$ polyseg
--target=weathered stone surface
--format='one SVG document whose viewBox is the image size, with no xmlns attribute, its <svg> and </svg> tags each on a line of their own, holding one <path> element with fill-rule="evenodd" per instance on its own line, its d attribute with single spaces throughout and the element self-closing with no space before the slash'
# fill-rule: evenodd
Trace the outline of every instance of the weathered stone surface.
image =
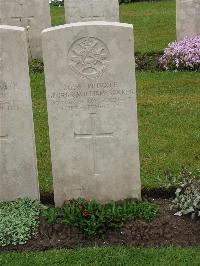
<svg viewBox="0 0 200 266">
<path fill-rule="evenodd" d="M 140 198 L 140 186 L 138 136 L 135 77 L 134 69 L 133 36 L 132 25 L 108 22 L 85 22 L 65 25 L 45 30 L 43 34 L 43 42 L 49 122 L 54 184 L 55 205 L 61 206 L 66 199 L 81 197 L 88 199 L 94 198 L 102 202 L 107 202 L 111 200 L 120 200 L 126 198 Z"/>
<path fill-rule="evenodd" d="M 41 30 L 42 30 L 51 26 L 51 22 L 49 2 L 48 0 L 0 0 L 0 24 L 17 26 L 26 28 L 28 47 L 29 59 L 36 58 L 42 58 Z"/>
<path fill-rule="evenodd" d="M 200 0 L 176 0 L 176 24 L 177 36 L 177 40 L 181 40 L 185 37 L 188 36 L 186 37 L 194 36 L 200 34 Z"/>
<path fill-rule="evenodd" d="M 7 26 L 0 26 L 0 201 L 10 201 L 18 198 L 29 197 L 35 199 L 39 199 L 39 194 L 37 174 L 35 147 L 32 110 L 31 96 L 28 66 L 28 60 L 25 29 L 23 28 Z"/>
<path fill-rule="evenodd" d="M 118 0 L 65 0 L 65 13 L 66 23 L 78 22 L 95 21 L 107 21 L 118 22 L 119 20 L 119 5 Z"/>
</svg>

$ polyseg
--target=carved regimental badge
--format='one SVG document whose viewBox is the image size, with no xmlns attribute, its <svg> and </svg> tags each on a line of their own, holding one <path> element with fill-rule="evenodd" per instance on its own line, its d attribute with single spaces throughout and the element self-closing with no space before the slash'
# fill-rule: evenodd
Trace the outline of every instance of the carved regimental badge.
<svg viewBox="0 0 200 266">
<path fill-rule="evenodd" d="M 92 37 L 85 37 L 75 41 L 71 46 L 69 50 L 68 57 L 68 61 L 70 66 L 73 71 L 80 75 L 84 78 L 93 79 L 100 77 L 105 71 L 107 67 L 110 60 L 110 53 L 106 45 L 100 40 L 96 38 Z"/>
</svg>

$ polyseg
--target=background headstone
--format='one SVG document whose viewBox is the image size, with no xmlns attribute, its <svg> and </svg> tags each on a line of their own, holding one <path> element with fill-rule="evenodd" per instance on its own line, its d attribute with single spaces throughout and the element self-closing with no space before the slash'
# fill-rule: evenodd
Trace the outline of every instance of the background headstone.
<svg viewBox="0 0 200 266">
<path fill-rule="evenodd" d="M 0 201 L 10 201 L 18 198 L 29 197 L 35 199 L 39 199 L 39 194 L 37 174 L 37 170 L 34 135 L 31 96 L 30 83 L 29 78 L 27 49 L 25 29 L 23 28 L 7 26 L 0 26 Z"/>
<path fill-rule="evenodd" d="M 78 22 L 95 21 L 109 21 L 118 22 L 119 20 L 119 5 L 118 0 L 65 0 L 65 13 L 66 23 Z"/>
<path fill-rule="evenodd" d="M 129 198 L 140 198 L 140 176 L 137 115 L 136 92 L 134 65 L 133 34 L 132 25 L 108 22 L 89 22 L 83 23 L 68 24 L 43 31 L 43 44 L 47 94 L 51 148 L 54 182 L 55 205 L 61 206 L 66 199 L 81 197 L 88 199 L 94 199 L 104 202 Z"/>
<path fill-rule="evenodd" d="M 177 36 L 177 40 L 182 40 L 185 36 L 189 37 L 194 36 L 199 34 L 200 36 L 200 0 L 176 0 L 176 26 Z"/>
<path fill-rule="evenodd" d="M 1 17 L 0 23 L 6 25 L 10 25 L 22 27 L 26 28 L 28 47 L 29 59 L 42 58 L 42 53 L 41 34 L 42 30 L 51 26 L 51 22 L 49 2 L 48 0 L 0 0 L 0 19 Z"/>
</svg>

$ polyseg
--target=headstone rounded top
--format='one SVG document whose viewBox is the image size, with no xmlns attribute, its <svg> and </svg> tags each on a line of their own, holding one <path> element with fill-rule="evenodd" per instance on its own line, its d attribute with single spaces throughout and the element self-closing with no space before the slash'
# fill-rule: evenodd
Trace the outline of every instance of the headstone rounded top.
<svg viewBox="0 0 200 266">
<path fill-rule="evenodd" d="M 88 27 L 89 26 L 93 27 L 94 26 L 115 26 L 119 28 L 119 27 L 124 28 L 128 28 L 133 29 L 133 25 L 132 24 L 124 23 L 115 22 L 97 21 L 89 21 L 87 22 L 81 22 L 66 24 L 58 26 L 47 28 L 42 31 L 42 33 L 45 33 L 50 31 L 54 31 L 61 30 L 67 28 L 77 27 L 84 26 Z"/>
<path fill-rule="evenodd" d="M 0 25 L 0 29 L 10 30 L 14 31 L 14 30 L 18 31 L 16 30 L 21 31 L 25 31 L 25 28 L 23 27 L 14 26 L 4 25 Z"/>
</svg>

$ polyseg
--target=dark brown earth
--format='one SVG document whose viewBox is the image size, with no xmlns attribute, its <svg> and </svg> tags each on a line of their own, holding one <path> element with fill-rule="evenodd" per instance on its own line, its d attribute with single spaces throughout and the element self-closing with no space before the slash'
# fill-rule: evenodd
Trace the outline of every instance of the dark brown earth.
<svg viewBox="0 0 200 266">
<path fill-rule="evenodd" d="M 76 228 L 72 228 L 59 224 L 59 223 L 52 226 L 47 224 L 45 220 L 41 218 L 39 230 L 36 236 L 25 245 L 11 246 L 0 248 L 0 252 L 13 251 L 47 250 L 53 248 L 73 248 L 90 246 L 105 246 L 124 245 L 129 246 L 152 247 L 169 246 L 171 245 L 183 247 L 190 246 L 200 246 L 200 219 L 196 220 L 191 220 L 190 217 L 182 217 L 174 216 L 174 210 L 171 210 L 171 201 L 168 199 L 156 199 L 155 202 L 160 206 L 160 210 L 159 214 L 155 220 L 149 223 L 141 220 L 133 220 L 126 222 L 120 231 L 109 231 L 102 237 L 98 236 L 94 237 L 87 237 Z"/>
<path fill-rule="evenodd" d="M 139 71 L 162 71 L 162 69 L 160 69 L 158 62 L 162 54 L 136 54 L 135 56 L 136 70 Z M 44 71 L 44 66 L 42 61 L 37 59 L 35 60 L 33 60 L 30 64 L 30 72 L 35 73 L 43 73 Z"/>
<path fill-rule="evenodd" d="M 145 54 L 136 54 L 135 56 L 136 70 L 139 71 L 162 71 L 162 70 L 159 66 L 159 59 L 161 56 L 161 54 L 151 54 L 153 55 Z"/>
</svg>

